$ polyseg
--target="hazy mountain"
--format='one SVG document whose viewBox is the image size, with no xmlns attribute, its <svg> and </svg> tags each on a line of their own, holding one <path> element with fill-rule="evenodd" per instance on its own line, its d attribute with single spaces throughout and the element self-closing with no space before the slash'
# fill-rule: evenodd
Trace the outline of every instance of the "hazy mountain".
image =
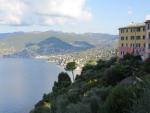
<svg viewBox="0 0 150 113">
<path fill-rule="evenodd" d="M 73 44 L 74 46 L 80 48 L 80 47 L 86 49 L 90 49 L 95 47 L 95 46 L 88 43 L 89 42 L 81 41 L 75 41 Z"/>
<path fill-rule="evenodd" d="M 62 54 L 74 52 L 78 52 L 93 48 L 96 47 L 86 42 L 84 42 L 76 41 L 76 42 L 72 44 L 74 45 L 70 44 L 69 44 L 55 37 L 51 37 L 47 39 L 38 43 L 31 43 L 27 44 L 24 50 L 20 52 L 14 53 L 16 54 L 11 55 L 11 57 L 32 57 L 38 55 L 47 55 Z"/>
<path fill-rule="evenodd" d="M 14 36 L 19 36 L 24 34 L 24 32 L 15 32 L 13 33 L 0 33 L 0 40 L 3 39 L 8 38 Z"/>
<path fill-rule="evenodd" d="M 17 54 L 20 53 L 28 53 L 28 51 L 33 54 L 46 54 L 63 53 L 70 52 L 87 50 L 88 49 L 99 46 L 99 47 L 114 46 L 116 43 L 118 39 L 118 36 L 116 35 L 105 34 L 97 33 L 87 33 L 83 34 L 69 33 L 59 32 L 51 31 L 47 31 L 45 32 L 20 32 L 16 33 L 0 34 L 0 48 L 2 49 L 13 48 Z M 66 49 L 69 48 L 71 49 Z"/>
</svg>

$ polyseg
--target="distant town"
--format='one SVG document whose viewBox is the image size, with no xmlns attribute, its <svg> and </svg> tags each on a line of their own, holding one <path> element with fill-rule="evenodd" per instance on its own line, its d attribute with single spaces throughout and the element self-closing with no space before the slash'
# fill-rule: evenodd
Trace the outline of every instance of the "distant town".
<svg viewBox="0 0 150 113">
<path fill-rule="evenodd" d="M 47 62 L 54 62 L 61 66 L 65 67 L 65 65 L 69 62 L 73 61 L 77 62 L 79 68 L 82 68 L 88 61 L 92 60 L 96 61 L 100 59 L 102 59 L 107 60 L 116 55 L 117 50 L 114 48 L 93 48 L 95 49 L 90 49 L 86 51 L 82 52 L 71 53 L 62 55 L 58 55 L 46 56 L 36 56 L 35 59 L 44 59 L 49 61 Z"/>
</svg>

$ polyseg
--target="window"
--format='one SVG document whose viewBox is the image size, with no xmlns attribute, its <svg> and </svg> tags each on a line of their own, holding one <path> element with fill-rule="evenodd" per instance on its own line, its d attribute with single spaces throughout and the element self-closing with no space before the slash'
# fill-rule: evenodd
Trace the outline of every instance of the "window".
<svg viewBox="0 0 150 113">
<path fill-rule="evenodd" d="M 137 28 L 136 31 L 139 32 L 142 30 L 139 28 Z"/>
<path fill-rule="evenodd" d="M 122 48 L 124 46 L 123 42 L 122 44 Z"/>
<path fill-rule="evenodd" d="M 141 47 L 141 44 L 139 42 L 139 47 Z"/>
<path fill-rule="evenodd" d="M 134 36 L 131 36 L 131 40 L 134 40 Z"/>
<path fill-rule="evenodd" d="M 138 46 L 138 44 L 134 44 L 136 45 L 137 48 Z"/>
<path fill-rule="evenodd" d="M 122 33 L 122 29 L 120 29 L 120 33 Z"/>
<path fill-rule="evenodd" d="M 150 38 L 150 32 L 149 34 L 149 40 Z"/>
<path fill-rule="evenodd" d="M 144 26 L 143 31 L 145 31 L 145 27 Z"/>
<path fill-rule="evenodd" d="M 124 51 L 122 53 L 124 56 Z"/>
<path fill-rule="evenodd" d="M 145 49 L 146 45 L 146 44 L 143 45 Z"/>
<path fill-rule="evenodd" d="M 121 37 L 121 40 L 124 40 L 124 37 Z"/>
<path fill-rule="evenodd" d="M 140 47 L 141 45 L 142 44 L 138 43 L 137 42 L 136 47 Z"/>
<path fill-rule="evenodd" d="M 124 29 L 121 29 L 121 33 L 124 33 Z"/>
<path fill-rule="evenodd" d="M 120 28 L 120 33 L 122 33 L 122 30 Z"/>
<path fill-rule="evenodd" d="M 126 29 L 126 32 L 128 32 L 128 29 Z"/>
<path fill-rule="evenodd" d="M 134 44 L 131 45 L 134 47 Z"/>
<path fill-rule="evenodd" d="M 150 27 L 150 24 L 148 24 L 147 28 L 149 31 Z"/>
<path fill-rule="evenodd" d="M 148 44 L 148 49 L 150 49 L 150 44 Z"/>
<path fill-rule="evenodd" d="M 124 51 L 121 51 L 121 55 L 124 55 Z"/>
<path fill-rule="evenodd" d="M 126 37 L 126 40 L 128 40 L 128 37 Z"/>
<path fill-rule="evenodd" d="M 143 40 L 145 40 L 145 36 L 143 36 Z"/>
<path fill-rule="evenodd" d="M 137 47 L 139 47 L 140 49 L 141 45 L 140 42 L 139 44 L 138 42 Z"/>
<path fill-rule="evenodd" d="M 136 40 L 140 40 L 142 38 L 140 36 L 136 36 Z"/>
</svg>

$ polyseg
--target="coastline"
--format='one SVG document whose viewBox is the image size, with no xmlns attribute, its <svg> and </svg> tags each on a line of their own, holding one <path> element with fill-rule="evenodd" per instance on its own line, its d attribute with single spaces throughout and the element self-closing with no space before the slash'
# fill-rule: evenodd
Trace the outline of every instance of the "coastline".
<svg viewBox="0 0 150 113">
<path fill-rule="evenodd" d="M 59 67 L 65 69 L 65 67 L 67 63 L 62 62 L 57 60 L 50 60 L 49 57 L 43 56 L 45 57 L 39 56 L 35 57 L 32 59 L 43 60 L 49 63 L 54 63 Z M 82 66 L 78 64 L 77 69 L 74 70 L 75 75 L 80 75 L 82 70 L 83 64 Z"/>
<path fill-rule="evenodd" d="M 82 67 L 78 66 L 74 71 L 75 75 L 80 75 L 82 70 Z M 65 65 L 62 65 L 57 62 L 51 61 L 46 61 L 49 63 L 54 63 L 59 67 L 65 69 Z"/>
</svg>

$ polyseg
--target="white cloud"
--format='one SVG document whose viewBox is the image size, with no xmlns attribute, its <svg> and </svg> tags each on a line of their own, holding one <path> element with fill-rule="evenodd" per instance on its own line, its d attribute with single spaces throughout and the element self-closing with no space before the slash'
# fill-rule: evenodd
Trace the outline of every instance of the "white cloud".
<svg viewBox="0 0 150 113">
<path fill-rule="evenodd" d="M 82 21 L 88 21 L 91 19 L 92 15 L 90 11 L 88 10 L 87 9 L 85 5 L 86 1 L 87 0 L 0 0 L 0 24 L 19 25 L 29 24 L 30 25 L 48 25 L 59 24 L 63 24 L 67 22 Z"/>
<path fill-rule="evenodd" d="M 146 18 L 146 20 L 150 20 L 150 15 L 147 15 Z"/>
<path fill-rule="evenodd" d="M 0 24 L 21 24 L 22 19 L 24 14 L 23 13 L 25 10 L 25 4 L 24 4 L 19 0 L 0 0 Z"/>
</svg>

